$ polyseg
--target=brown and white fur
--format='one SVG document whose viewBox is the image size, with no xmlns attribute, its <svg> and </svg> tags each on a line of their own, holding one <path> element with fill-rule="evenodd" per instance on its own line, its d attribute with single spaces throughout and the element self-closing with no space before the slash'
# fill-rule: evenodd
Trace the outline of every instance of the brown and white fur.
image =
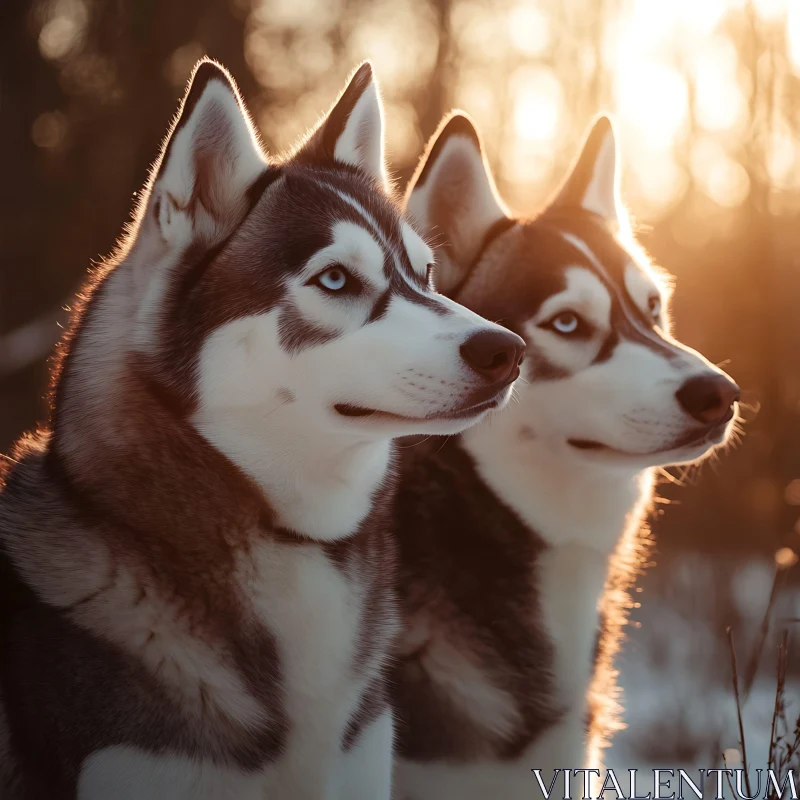
<svg viewBox="0 0 800 800">
<path fill-rule="evenodd" d="M 391 201 L 385 174 L 381 104 L 369 64 L 361 66 L 329 114 L 291 156 L 279 161 L 264 155 L 235 86 L 223 68 L 207 60 L 199 64 L 118 256 L 94 276 L 62 356 L 50 428 L 21 441 L 12 453 L 0 499 L 0 791 L 3 800 L 373 800 L 390 797 L 392 717 L 386 698 L 387 658 L 395 632 L 394 549 L 387 527 L 394 480 L 392 438 L 407 433 L 456 433 L 508 399 L 524 345 L 518 337 L 433 292 L 428 275 L 432 253 Z"/>
<path fill-rule="evenodd" d="M 457 113 L 443 124 L 423 158 L 406 196 L 409 215 L 441 245 L 437 251 L 438 288 L 485 317 L 520 333 L 528 343 L 522 377 L 510 407 L 459 436 L 406 449 L 397 512 L 404 628 L 393 683 L 398 730 L 397 789 L 399 800 L 523 800 L 540 792 L 531 770 L 539 768 L 547 786 L 554 770 L 599 766 L 587 752 L 587 695 L 593 676 L 599 621 L 598 607 L 616 550 L 619 564 L 634 557 L 642 514 L 652 494 L 653 467 L 696 460 L 727 439 L 735 412 L 739 389 L 724 373 L 670 335 L 665 282 L 633 243 L 617 196 L 618 160 L 613 128 L 607 118 L 598 119 L 568 180 L 548 208 L 532 220 L 513 218 L 498 198 L 475 128 L 467 117 Z M 617 595 L 606 596 L 607 635 L 600 649 L 606 662 L 619 635 Z M 583 782 L 577 777 L 573 792 L 581 797 Z M 617 576 L 620 587 L 633 567 Z"/>
</svg>

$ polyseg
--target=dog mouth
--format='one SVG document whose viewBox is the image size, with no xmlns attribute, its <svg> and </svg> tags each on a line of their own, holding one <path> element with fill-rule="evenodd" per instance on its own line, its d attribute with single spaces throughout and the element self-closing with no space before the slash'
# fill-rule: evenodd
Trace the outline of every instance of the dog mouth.
<svg viewBox="0 0 800 800">
<path fill-rule="evenodd" d="M 342 417 L 373 422 L 395 422 L 409 424 L 465 420 L 502 406 L 508 395 L 509 388 L 520 375 L 520 368 L 518 364 L 510 375 L 500 383 L 482 387 L 470 394 L 468 404 L 458 408 L 417 417 L 349 403 L 337 403 L 333 405 L 333 410 Z"/>
<path fill-rule="evenodd" d="M 719 443 L 724 439 L 728 424 L 734 415 L 732 408 L 730 412 L 724 420 L 700 431 L 693 431 L 664 447 L 645 452 L 627 451 L 612 447 L 596 440 L 578 439 L 568 439 L 568 444 L 577 450 L 596 453 L 639 458 L 663 455 L 677 451 L 711 446 Z"/>
<path fill-rule="evenodd" d="M 415 417 L 347 403 L 337 403 L 333 407 L 338 414 L 344 417 L 362 419 L 372 421 L 398 422 L 406 424 L 442 421 L 452 421 L 472 418 L 501 405 L 504 399 L 505 388 L 491 398 L 465 407 L 420 417 Z"/>
</svg>

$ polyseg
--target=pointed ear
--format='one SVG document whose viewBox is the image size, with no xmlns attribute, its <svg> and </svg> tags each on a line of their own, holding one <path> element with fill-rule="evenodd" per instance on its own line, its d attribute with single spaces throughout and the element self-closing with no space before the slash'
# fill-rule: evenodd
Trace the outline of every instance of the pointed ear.
<svg viewBox="0 0 800 800">
<path fill-rule="evenodd" d="M 584 143 L 582 150 L 569 175 L 559 191 L 554 201 L 554 205 L 581 207 L 598 215 L 611 222 L 620 222 L 619 192 L 619 173 L 616 138 L 611 120 L 608 116 L 600 116 L 594 123 Z"/>
<path fill-rule="evenodd" d="M 455 112 L 444 119 L 430 141 L 406 192 L 406 211 L 426 235 L 430 236 L 437 247 L 437 288 L 446 295 L 459 284 L 473 264 L 490 230 L 507 220 L 508 215 L 496 191 L 490 169 L 484 155 L 481 139 L 472 120 L 463 112 Z"/>
<path fill-rule="evenodd" d="M 166 141 L 160 158 L 155 167 L 146 213 L 149 221 L 153 220 L 164 242 L 171 247 L 181 247 L 194 240 L 201 240 L 210 247 L 223 239 L 239 221 L 249 206 L 247 191 L 267 167 L 265 157 L 258 143 L 257 136 L 234 82 L 224 68 L 209 60 L 203 60 L 195 68 L 188 89 Z"/>
<path fill-rule="evenodd" d="M 384 151 L 383 111 L 378 85 L 369 62 L 365 62 L 357 69 L 339 98 L 311 136 L 295 155 L 300 160 L 327 163 L 336 162 L 360 168 L 379 181 L 382 187 L 388 188 Z"/>
</svg>

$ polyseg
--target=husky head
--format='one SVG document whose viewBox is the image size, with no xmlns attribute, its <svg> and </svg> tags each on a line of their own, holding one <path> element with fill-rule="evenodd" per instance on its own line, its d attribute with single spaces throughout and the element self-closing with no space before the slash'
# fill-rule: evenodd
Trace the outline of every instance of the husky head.
<svg viewBox="0 0 800 800">
<path fill-rule="evenodd" d="M 279 161 L 266 158 L 232 78 L 219 65 L 205 60 L 199 64 L 153 173 L 120 262 L 98 283 L 64 369 L 65 402 L 83 417 L 88 407 L 86 385 L 98 381 L 118 386 L 131 362 L 155 393 L 213 440 L 220 420 L 263 449 L 263 428 L 276 420 L 313 435 L 332 431 L 369 439 L 416 433 L 453 433 L 508 400 L 525 344 L 517 336 L 436 293 L 429 282 L 433 254 L 419 234 L 404 221 L 390 195 L 385 170 L 381 103 L 369 63 L 361 66 L 329 113 L 293 154 Z M 291 420 L 273 412 L 291 406 Z"/>
<path fill-rule="evenodd" d="M 482 315 L 520 333 L 526 339 L 525 384 L 517 388 L 520 404 L 510 409 L 522 438 L 546 438 L 580 458 L 636 468 L 693 461 L 726 439 L 735 415 L 740 390 L 730 378 L 698 353 L 672 338 L 668 314 L 669 283 L 649 264 L 631 238 L 625 212 L 618 200 L 618 161 L 614 130 L 608 118 L 598 118 L 567 180 L 545 212 L 533 220 L 513 219 L 499 200 L 474 124 L 459 112 L 443 123 L 423 158 L 406 194 L 408 211 L 426 233 L 439 237 L 443 244 L 437 256 L 439 289 Z"/>
</svg>

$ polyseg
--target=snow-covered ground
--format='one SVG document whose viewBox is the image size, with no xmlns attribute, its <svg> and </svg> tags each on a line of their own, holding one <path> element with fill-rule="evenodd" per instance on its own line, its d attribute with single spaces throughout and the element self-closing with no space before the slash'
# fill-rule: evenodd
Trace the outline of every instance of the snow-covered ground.
<svg viewBox="0 0 800 800">
<path fill-rule="evenodd" d="M 724 750 L 730 767 L 739 766 L 739 734 L 731 677 L 731 663 L 725 632 L 728 623 L 733 627 L 740 683 L 757 641 L 774 576 L 774 564 L 764 561 L 741 563 L 688 555 L 672 565 L 659 565 L 641 582 L 645 590 L 635 598 L 642 604 L 635 612 L 619 662 L 627 728 L 616 736 L 605 763 L 626 776 L 629 768 L 643 769 L 640 787 L 645 794 L 652 790 L 652 768 L 686 768 L 694 776 L 699 768 L 721 767 Z M 800 625 L 782 620 L 800 618 L 800 589 L 783 590 L 775 606 L 770 634 L 763 651 L 758 676 L 742 708 L 749 766 L 766 769 L 776 685 L 777 646 L 781 629 L 794 629 L 790 660 L 791 675 L 786 691 L 788 717 L 796 721 L 800 708 Z"/>
</svg>

